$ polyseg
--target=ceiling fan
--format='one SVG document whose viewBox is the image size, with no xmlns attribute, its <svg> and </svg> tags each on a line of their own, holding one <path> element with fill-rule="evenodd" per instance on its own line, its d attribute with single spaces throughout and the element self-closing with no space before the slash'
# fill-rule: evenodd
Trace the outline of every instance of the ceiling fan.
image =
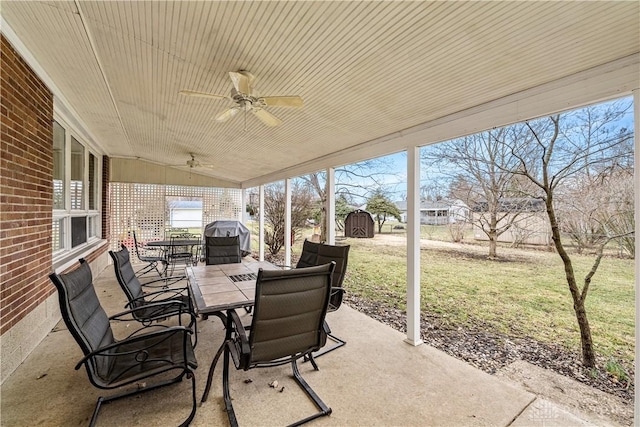
<svg viewBox="0 0 640 427">
<path fill-rule="evenodd" d="M 189 167 L 190 172 L 193 168 L 211 168 L 215 165 L 209 164 L 203 164 L 198 160 L 195 158 L 195 154 L 193 153 L 189 153 L 190 157 L 186 162 L 179 164 L 171 165 L 169 166 L 176 167 Z"/>
<path fill-rule="evenodd" d="M 298 108 L 303 106 L 303 99 L 298 96 L 259 96 L 254 90 L 253 86 L 254 76 L 249 72 L 244 70 L 228 72 L 234 86 L 231 90 L 230 96 L 212 94 L 190 90 L 180 90 L 179 93 L 184 95 L 210 98 L 217 99 L 226 99 L 231 100 L 236 104 L 228 108 L 216 116 L 215 120 L 219 122 L 225 122 L 232 118 L 240 111 L 244 111 L 245 115 L 245 131 L 246 129 L 246 113 L 251 112 L 266 125 L 271 127 L 280 125 L 282 121 L 266 110 L 265 107 L 287 107 Z"/>
</svg>

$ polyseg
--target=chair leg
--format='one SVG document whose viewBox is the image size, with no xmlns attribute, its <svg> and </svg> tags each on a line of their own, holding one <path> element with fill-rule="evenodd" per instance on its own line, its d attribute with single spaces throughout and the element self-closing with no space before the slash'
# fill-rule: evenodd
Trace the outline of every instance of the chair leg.
<svg viewBox="0 0 640 427">
<path fill-rule="evenodd" d="M 320 350 L 312 354 L 315 358 L 319 357 L 325 354 L 335 350 L 345 345 L 346 343 L 347 342 L 339 338 L 332 334 L 327 334 L 327 338 L 328 338 L 335 342 L 336 344 L 329 347 L 324 347 Z"/>
<path fill-rule="evenodd" d="M 159 272 L 157 268 L 157 262 L 153 261 L 144 266 L 134 273 L 136 277 L 140 277 L 150 272 L 155 269 Z"/>
<path fill-rule="evenodd" d="M 225 346 L 224 356 L 223 377 L 223 394 L 225 403 L 225 407 L 231 427 L 238 427 L 237 419 L 233 408 L 232 401 L 230 394 L 229 383 L 229 373 L 230 357 L 230 353 L 227 346 Z"/>
<path fill-rule="evenodd" d="M 89 426 L 93 427 L 97 420 L 99 411 L 102 405 L 123 398 L 167 386 L 181 381 L 185 375 L 190 376 L 192 380 L 192 385 L 193 403 L 192 410 L 187 420 L 181 426 L 185 426 L 189 424 L 195 415 L 196 407 L 195 382 L 195 377 L 192 372 L 182 372 L 181 374 L 174 378 L 158 383 L 146 388 L 131 390 L 109 396 L 100 396 L 97 401 Z"/>
<path fill-rule="evenodd" d="M 201 403 L 203 403 L 207 400 L 208 396 L 212 383 L 212 378 L 214 373 L 215 367 L 222 353 L 226 349 L 227 341 L 225 340 L 220 347 L 217 352 L 211 364 L 207 379 L 206 385 L 201 399 Z"/>
<path fill-rule="evenodd" d="M 298 384 L 305 392 L 314 402 L 318 409 L 320 409 L 320 412 L 293 423 L 288 427 L 298 426 L 323 416 L 331 415 L 332 409 L 325 404 L 315 392 L 302 377 L 299 371 L 297 364 L 297 360 L 291 361 L 294 378 Z"/>
</svg>

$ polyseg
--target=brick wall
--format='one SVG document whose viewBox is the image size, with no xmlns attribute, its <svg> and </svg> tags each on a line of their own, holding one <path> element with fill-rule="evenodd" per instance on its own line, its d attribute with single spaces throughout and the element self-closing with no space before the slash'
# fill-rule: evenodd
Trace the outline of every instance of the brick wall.
<svg viewBox="0 0 640 427">
<path fill-rule="evenodd" d="M 52 187 L 53 95 L 8 42 L 3 35 L 0 41 L 0 243 L 0 334 L 3 334 L 52 294 L 55 289 L 50 283 L 47 276 L 51 269 L 52 197 Z"/>
</svg>

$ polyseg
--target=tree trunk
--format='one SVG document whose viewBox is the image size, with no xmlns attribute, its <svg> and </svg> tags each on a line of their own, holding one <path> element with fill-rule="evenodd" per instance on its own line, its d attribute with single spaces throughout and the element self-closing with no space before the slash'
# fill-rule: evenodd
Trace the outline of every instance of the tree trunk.
<svg viewBox="0 0 640 427">
<path fill-rule="evenodd" d="M 595 354 L 591 335 L 590 328 L 584 303 L 584 297 L 579 290 L 571 260 L 562 243 L 559 227 L 555 212 L 553 205 L 552 195 L 548 193 L 545 201 L 552 232 L 552 239 L 557 251 L 563 262 L 565 271 L 566 278 L 573 301 L 573 306 L 580 331 L 583 363 L 584 366 L 592 368 L 596 366 Z"/>
<path fill-rule="evenodd" d="M 489 221 L 489 232 L 487 233 L 489 240 L 489 259 L 498 259 L 497 252 L 497 242 L 498 236 L 497 229 L 498 221 L 496 211 L 497 213 L 497 207 L 490 212 Z"/>
<path fill-rule="evenodd" d="M 498 257 L 497 256 L 497 240 L 496 233 L 494 232 L 490 232 L 489 235 L 489 258 L 493 259 Z"/>
</svg>

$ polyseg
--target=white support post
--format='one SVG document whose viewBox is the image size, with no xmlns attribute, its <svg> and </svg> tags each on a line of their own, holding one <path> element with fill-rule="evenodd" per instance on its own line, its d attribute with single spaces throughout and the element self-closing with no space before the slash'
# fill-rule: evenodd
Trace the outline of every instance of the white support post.
<svg viewBox="0 0 640 427">
<path fill-rule="evenodd" d="M 285 265 L 291 265 L 291 228 L 292 200 L 291 179 L 285 179 L 285 212 L 284 219 L 285 223 L 284 236 L 285 257 L 284 262 Z"/>
<path fill-rule="evenodd" d="M 241 191 L 242 205 L 240 214 L 238 219 L 242 224 L 247 225 L 248 221 L 247 205 L 248 193 L 247 189 L 243 188 Z"/>
<path fill-rule="evenodd" d="M 416 346 L 423 343 L 420 337 L 420 209 L 420 147 L 413 147 L 407 150 L 407 305 L 407 337 L 405 341 L 410 344 Z"/>
<path fill-rule="evenodd" d="M 326 228 L 327 238 L 326 244 L 335 245 L 335 234 L 336 236 L 335 227 L 335 168 L 328 168 L 326 172 L 326 187 L 325 191 L 326 197 L 326 204 L 325 208 L 326 216 Z"/>
<path fill-rule="evenodd" d="M 264 261 L 265 244 L 264 233 L 265 228 L 264 226 L 265 222 L 264 201 L 265 196 L 264 185 L 260 185 L 259 188 L 259 261 Z"/>
<path fill-rule="evenodd" d="M 640 252 L 640 222 L 640 173 L 639 169 L 640 161 L 640 87 L 632 91 L 633 95 L 634 111 L 634 201 L 635 208 L 634 210 L 635 222 L 635 307 L 635 338 L 636 344 L 635 351 L 635 361 L 640 360 L 640 347 L 637 343 L 640 343 L 640 306 L 640 264 L 638 260 L 638 255 Z M 637 426 L 640 419 L 640 393 L 635 393 L 634 417 Z M 636 373 L 634 381 L 635 391 L 640 387 L 640 379 Z"/>
</svg>

